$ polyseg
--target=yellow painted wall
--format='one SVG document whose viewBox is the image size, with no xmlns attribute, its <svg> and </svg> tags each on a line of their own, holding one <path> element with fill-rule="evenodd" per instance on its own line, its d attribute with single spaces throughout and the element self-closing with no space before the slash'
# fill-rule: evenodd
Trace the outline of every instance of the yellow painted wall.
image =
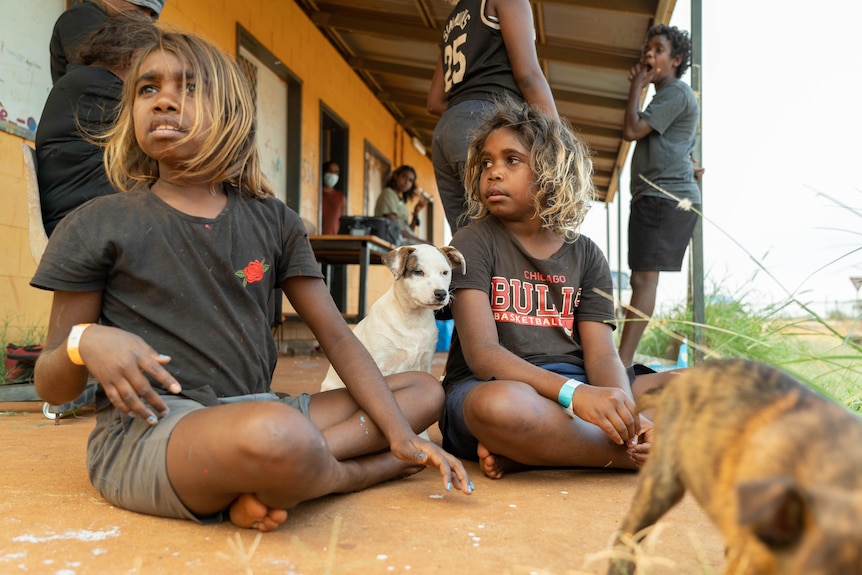
<svg viewBox="0 0 862 575">
<path fill-rule="evenodd" d="M 434 197 L 437 193 L 431 162 L 414 148 L 409 136 L 294 2 L 283 0 L 168 0 L 159 25 L 198 33 L 234 55 L 236 48 L 236 23 L 240 24 L 302 81 L 302 181 L 300 215 L 317 222 L 320 167 L 321 163 L 319 133 L 321 101 L 349 125 L 349 203 L 346 214 L 363 213 L 364 157 L 366 141 L 388 158 L 394 167 L 405 163 L 416 167 L 419 185 Z M 29 253 L 27 221 L 26 188 L 20 137 L 0 132 L 0 242 L 0 321 L 14 328 L 19 326 L 25 329 L 47 325 L 51 295 L 28 286 L 36 266 Z M 372 266 L 369 304 L 391 285 L 392 277 L 382 266 Z M 439 244 L 443 237 L 443 206 L 437 201 L 433 235 Z M 348 309 L 355 311 L 358 271 L 351 268 L 349 283 L 351 296 Z"/>
</svg>

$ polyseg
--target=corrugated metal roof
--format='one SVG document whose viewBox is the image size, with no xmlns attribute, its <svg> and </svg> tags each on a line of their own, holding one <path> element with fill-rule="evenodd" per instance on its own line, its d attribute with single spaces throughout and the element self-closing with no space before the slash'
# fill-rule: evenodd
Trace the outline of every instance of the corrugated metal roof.
<svg viewBox="0 0 862 575">
<path fill-rule="evenodd" d="M 647 29 L 654 23 L 668 23 L 676 0 L 542 0 L 532 2 L 537 35 L 537 53 L 552 90 L 559 112 L 577 128 L 595 152 L 595 184 L 601 201 L 611 202 L 618 190 L 618 170 L 626 159 L 629 144 L 622 139 L 622 126 L 629 85 L 627 78 L 630 69 L 638 60 Z M 408 132 L 420 140 L 428 151 L 437 118 L 426 111 L 426 99 L 437 60 L 441 27 L 452 7 L 444 0 L 295 0 Z"/>
</svg>

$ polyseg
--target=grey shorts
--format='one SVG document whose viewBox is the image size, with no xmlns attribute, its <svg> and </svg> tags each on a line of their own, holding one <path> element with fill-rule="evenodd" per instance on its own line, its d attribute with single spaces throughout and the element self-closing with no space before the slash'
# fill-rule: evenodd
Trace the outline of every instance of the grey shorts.
<svg viewBox="0 0 862 575">
<path fill-rule="evenodd" d="M 201 403 L 181 396 L 162 395 L 171 412 L 156 425 L 151 425 L 139 417 L 127 416 L 112 406 L 98 412 L 96 425 L 89 438 L 87 458 L 88 473 L 92 485 L 109 503 L 124 509 L 157 516 L 188 519 L 201 523 L 216 523 L 224 520 L 224 512 L 208 516 L 199 516 L 193 513 L 183 504 L 170 483 L 166 467 L 167 446 L 173 429 L 183 417 L 194 411 L 206 408 Z M 310 394 L 282 397 L 272 393 L 227 398 L 224 403 L 240 401 L 279 401 L 298 409 L 307 416 Z"/>
<path fill-rule="evenodd" d="M 650 196 L 646 196 L 632 202 L 629 221 L 629 266 L 632 271 L 680 271 L 685 253 L 699 217 L 696 212 L 677 209 L 677 201 Z M 700 210 L 700 206 L 696 204 L 694 208 Z"/>
</svg>

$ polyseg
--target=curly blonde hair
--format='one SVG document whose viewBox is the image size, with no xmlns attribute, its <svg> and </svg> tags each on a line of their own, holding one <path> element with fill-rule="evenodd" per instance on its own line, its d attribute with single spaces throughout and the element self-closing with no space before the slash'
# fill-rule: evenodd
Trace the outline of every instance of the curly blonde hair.
<svg viewBox="0 0 862 575">
<path fill-rule="evenodd" d="M 496 102 L 497 112 L 487 119 L 476 132 L 469 148 L 464 179 L 467 208 L 463 217 L 474 220 L 483 219 L 490 214 L 481 199 L 480 182 L 482 171 L 481 154 L 488 136 L 498 129 L 510 129 L 530 152 L 530 166 L 534 175 L 534 216 L 541 219 L 544 228 L 564 237 L 567 242 L 575 241 L 579 234 L 578 230 L 588 212 L 594 192 L 591 153 L 587 145 L 576 136 L 568 122 L 563 119 L 557 119 L 526 103 L 507 98 Z"/>
<path fill-rule="evenodd" d="M 262 197 L 273 194 L 271 186 L 264 178 L 256 143 L 255 105 L 246 79 L 233 59 L 223 51 L 196 35 L 174 31 L 162 31 L 154 41 L 140 51 L 127 76 L 117 122 L 101 137 L 105 144 L 104 165 L 111 183 L 117 190 L 126 191 L 152 185 L 159 177 L 158 163 L 143 152 L 136 140 L 133 111 L 136 94 L 136 83 L 142 72 L 141 67 L 143 60 L 152 53 L 160 51 L 171 53 L 184 62 L 196 86 L 195 96 L 196 122 L 177 146 L 203 135 L 204 142 L 195 154 L 180 163 L 181 177 L 193 180 L 207 179 L 213 185 L 226 181 L 250 197 Z M 212 125 L 205 129 L 200 119 L 209 116 Z"/>
</svg>

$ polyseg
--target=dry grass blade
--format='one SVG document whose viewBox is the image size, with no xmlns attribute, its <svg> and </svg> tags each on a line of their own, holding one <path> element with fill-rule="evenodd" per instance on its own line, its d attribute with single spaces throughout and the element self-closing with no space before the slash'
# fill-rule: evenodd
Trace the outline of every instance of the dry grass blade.
<svg viewBox="0 0 862 575">
<path fill-rule="evenodd" d="M 326 575 L 332 575 L 335 564 L 335 555 L 340 528 L 342 521 L 342 515 L 337 515 L 334 520 L 327 551 L 324 573 Z"/>
<path fill-rule="evenodd" d="M 233 537 L 227 537 L 227 544 L 232 554 L 227 554 L 220 552 L 216 553 L 218 557 L 225 560 L 237 560 L 244 570 L 245 575 L 253 575 L 253 571 L 251 562 L 262 538 L 263 534 L 259 531 L 247 552 L 239 532 L 235 532 Z"/>
</svg>

